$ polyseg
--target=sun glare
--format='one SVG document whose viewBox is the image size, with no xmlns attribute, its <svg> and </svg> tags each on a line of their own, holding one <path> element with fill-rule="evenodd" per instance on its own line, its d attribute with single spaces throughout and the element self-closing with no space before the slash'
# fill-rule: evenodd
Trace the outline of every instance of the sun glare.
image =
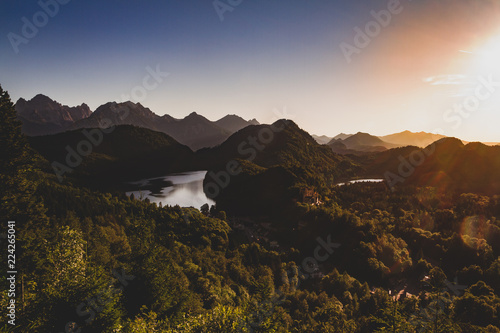
<svg viewBox="0 0 500 333">
<path fill-rule="evenodd" d="M 500 75 L 500 34 L 498 34 L 488 40 L 484 45 L 480 46 L 477 50 L 472 52 L 472 54 L 476 55 L 475 64 L 475 70 L 480 74 L 493 74 Z"/>
</svg>

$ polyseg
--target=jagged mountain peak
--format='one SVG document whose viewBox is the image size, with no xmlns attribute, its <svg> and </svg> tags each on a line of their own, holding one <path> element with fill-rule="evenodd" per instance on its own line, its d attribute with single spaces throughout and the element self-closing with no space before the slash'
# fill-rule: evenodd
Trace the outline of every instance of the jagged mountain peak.
<svg viewBox="0 0 500 333">
<path fill-rule="evenodd" d="M 161 116 L 156 115 L 153 111 L 139 103 L 135 103 L 130 101 L 123 102 L 109 102 L 104 104 L 100 106 L 96 109 L 95 114 L 98 115 L 110 113 L 128 112 L 127 114 L 130 115 L 132 113 L 152 119 L 158 118 Z"/>
<path fill-rule="evenodd" d="M 87 104 L 83 103 L 78 106 L 70 107 L 62 104 L 42 94 L 38 94 L 28 101 L 21 97 L 16 103 L 15 106 L 18 117 L 23 123 L 23 132 L 28 135 L 40 135 L 57 133 L 65 130 L 73 123 L 90 116 L 92 112 Z"/>
<path fill-rule="evenodd" d="M 39 94 L 35 95 L 31 100 L 33 101 L 40 100 L 47 100 L 54 101 L 51 98 L 43 94 Z"/>
</svg>

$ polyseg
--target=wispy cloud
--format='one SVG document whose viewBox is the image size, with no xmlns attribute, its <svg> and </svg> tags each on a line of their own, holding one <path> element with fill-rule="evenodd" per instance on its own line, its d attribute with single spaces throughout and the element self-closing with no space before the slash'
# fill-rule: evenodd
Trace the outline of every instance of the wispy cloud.
<svg viewBox="0 0 500 333">
<path fill-rule="evenodd" d="M 425 78 L 422 80 L 426 83 L 428 83 L 431 85 L 458 85 L 473 84 L 467 80 L 469 78 L 465 75 L 459 74 L 452 74 L 450 75 L 438 75 Z"/>
</svg>

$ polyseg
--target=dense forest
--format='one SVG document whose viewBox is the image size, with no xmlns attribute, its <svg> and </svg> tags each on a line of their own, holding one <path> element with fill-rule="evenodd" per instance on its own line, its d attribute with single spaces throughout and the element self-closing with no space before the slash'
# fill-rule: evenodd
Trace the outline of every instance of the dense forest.
<svg viewBox="0 0 500 333">
<path fill-rule="evenodd" d="M 312 139 L 290 124 L 253 162 L 238 160 L 242 171 L 218 197 L 217 206 L 192 208 L 164 207 L 130 197 L 111 187 L 86 186 L 83 177 L 109 176 L 128 160 L 107 162 L 103 154 L 114 142 L 108 142 L 87 164 L 92 166 L 79 175 L 68 175 L 61 183 L 40 148 L 42 142 L 24 137 L 8 92 L 0 89 L 0 174 L 2 262 L 7 263 L 7 221 L 16 221 L 16 262 L 19 272 L 16 288 L 16 326 L 7 324 L 8 288 L 6 269 L 2 269 L 1 332 L 372 332 L 500 332 L 500 197 L 489 193 L 449 191 L 410 182 L 394 189 L 382 183 L 335 186 L 335 182 L 370 169 L 360 161 L 336 155 L 325 146 L 314 145 Z M 203 151 L 197 154 L 198 162 L 216 172 L 235 156 L 223 152 L 231 145 L 231 139 L 211 152 Z M 161 140 L 144 136 L 144 142 L 158 142 L 159 151 L 142 152 L 151 158 L 153 152 L 182 154 L 189 159 L 195 159 L 193 152 L 163 136 Z M 252 126 L 236 134 L 247 138 L 247 131 L 256 131 L 266 127 Z M 51 146 L 61 139 L 44 138 Z M 117 136 L 134 129 L 118 129 Z M 316 200 L 304 200 L 309 191 Z M 172 150 L 161 150 L 163 144 L 172 146 Z"/>
</svg>

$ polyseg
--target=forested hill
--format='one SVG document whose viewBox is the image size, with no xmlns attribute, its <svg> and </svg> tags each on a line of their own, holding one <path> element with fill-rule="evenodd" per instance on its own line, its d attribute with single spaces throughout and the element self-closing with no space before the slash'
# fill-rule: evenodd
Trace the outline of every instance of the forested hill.
<svg viewBox="0 0 500 333">
<path fill-rule="evenodd" d="M 220 146 L 210 149 L 199 151 L 197 155 L 209 169 L 205 182 L 205 189 L 217 202 L 221 209 L 242 214 L 258 215 L 264 213 L 284 216 L 284 211 L 293 214 L 293 203 L 301 200 L 306 192 L 327 194 L 342 179 L 353 177 L 361 168 L 353 162 L 350 158 L 333 153 L 327 146 L 320 145 L 306 132 L 301 129 L 291 120 L 280 120 L 271 125 L 248 126 L 234 134 Z M 234 174 L 228 174 L 228 168 L 239 170 Z M 224 175 L 230 175 L 226 180 Z"/>
<path fill-rule="evenodd" d="M 330 178 L 329 183 L 333 182 L 340 178 L 353 176 L 359 167 L 348 158 L 335 154 L 327 147 L 319 144 L 306 132 L 297 126 L 293 121 L 281 119 L 270 125 L 254 125 L 248 126 L 232 135 L 223 143 L 216 147 L 199 151 L 198 156 L 208 165 L 222 165 L 233 159 L 241 159 L 266 168 L 276 166 L 299 169 L 313 177 L 320 174 Z"/>
<path fill-rule="evenodd" d="M 31 146 L 50 162 L 53 167 L 53 171 L 64 177 L 70 175 L 83 177 L 90 182 L 94 181 L 98 184 L 116 185 L 126 180 L 132 180 L 144 178 L 151 176 L 161 176 L 169 173 L 190 170 L 194 165 L 194 154 L 190 148 L 181 144 L 166 134 L 129 125 L 123 125 L 107 129 L 84 129 L 71 131 L 54 135 L 28 138 Z"/>
<path fill-rule="evenodd" d="M 362 163 L 366 168 L 366 174 L 375 177 L 383 177 L 396 186 L 430 186 L 442 191 L 463 193 L 464 192 L 472 192 L 493 195 L 500 194 L 500 146 L 488 146 L 481 143 L 469 143 L 465 145 L 457 138 L 443 138 L 424 148 L 420 148 L 411 146 L 394 149 L 365 157 Z"/>
</svg>

